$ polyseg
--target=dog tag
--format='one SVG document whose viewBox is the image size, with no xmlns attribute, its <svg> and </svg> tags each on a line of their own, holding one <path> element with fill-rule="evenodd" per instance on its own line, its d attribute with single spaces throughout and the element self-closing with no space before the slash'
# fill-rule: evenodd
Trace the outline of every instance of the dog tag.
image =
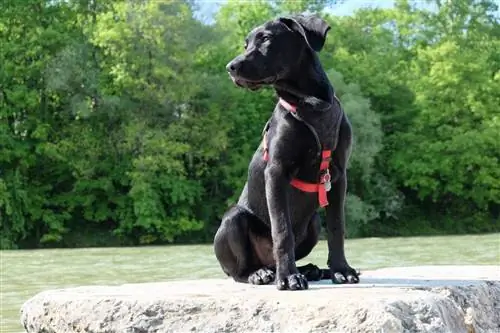
<svg viewBox="0 0 500 333">
<path fill-rule="evenodd" d="M 325 189 L 328 193 L 331 189 L 331 182 L 329 181 L 327 181 L 324 183 Z"/>
<path fill-rule="evenodd" d="M 328 169 L 326 169 L 326 172 L 324 176 L 323 177 L 323 183 L 325 187 L 325 189 L 328 193 L 331 189 L 331 177 Z"/>
</svg>

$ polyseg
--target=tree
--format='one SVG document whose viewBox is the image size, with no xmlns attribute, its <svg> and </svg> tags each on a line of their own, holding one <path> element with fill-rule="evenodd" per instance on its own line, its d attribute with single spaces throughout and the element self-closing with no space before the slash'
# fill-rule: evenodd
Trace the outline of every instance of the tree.
<svg viewBox="0 0 500 333">
<path fill-rule="evenodd" d="M 75 32 L 70 22 L 76 18 L 66 4 L 53 5 L 41 0 L 31 0 L 25 1 L 11 0 L 4 3 L 0 18 L 0 39 L 2 43 L 0 50 L 0 60 L 2 64 L 0 72 L 0 135 L 2 143 L 0 151 L 0 215 L 2 226 L 1 247 L 16 247 L 21 239 L 34 237 L 43 240 L 59 238 L 65 232 L 64 223 L 69 217 L 57 200 L 51 201 L 58 193 L 55 183 L 43 181 L 45 176 L 49 175 L 63 184 L 67 178 L 65 165 L 51 143 L 56 128 L 60 123 L 54 111 L 57 105 L 57 98 L 47 91 L 44 76 L 44 71 L 51 58 L 71 40 Z"/>
<path fill-rule="evenodd" d="M 396 135 L 400 144 L 392 160 L 393 165 L 404 185 L 414 188 L 423 200 L 430 199 L 437 203 L 451 205 L 447 209 L 466 215 L 468 210 L 481 214 L 500 202 L 500 176 L 498 166 L 500 155 L 500 136 L 497 106 L 500 101 L 500 64 L 497 51 L 500 45 L 498 20 L 493 19 L 491 11 L 496 9 L 491 1 L 464 1 L 438 3 L 438 11 L 434 14 L 426 12 L 420 13 L 425 18 L 424 35 L 431 37 L 432 43 L 417 46 L 417 56 L 412 62 L 409 86 L 417 95 L 416 104 L 420 111 L 408 132 Z M 485 225 L 480 228 L 491 228 Z"/>
</svg>

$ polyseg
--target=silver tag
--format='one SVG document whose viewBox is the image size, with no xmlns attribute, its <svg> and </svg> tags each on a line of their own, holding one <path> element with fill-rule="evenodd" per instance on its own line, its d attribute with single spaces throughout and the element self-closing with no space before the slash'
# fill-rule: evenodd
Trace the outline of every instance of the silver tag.
<svg viewBox="0 0 500 333">
<path fill-rule="evenodd" d="M 323 178 L 323 183 L 325 187 L 325 189 L 328 193 L 331 189 L 331 177 L 328 169 L 327 169 L 325 174 Z"/>
<path fill-rule="evenodd" d="M 331 182 L 329 181 L 327 181 L 324 183 L 325 189 L 328 193 L 331 189 Z"/>
</svg>

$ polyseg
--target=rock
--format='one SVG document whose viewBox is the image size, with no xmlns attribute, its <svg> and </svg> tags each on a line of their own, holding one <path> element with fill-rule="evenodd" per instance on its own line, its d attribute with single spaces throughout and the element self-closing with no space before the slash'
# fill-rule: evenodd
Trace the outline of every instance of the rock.
<svg viewBox="0 0 500 333">
<path fill-rule="evenodd" d="M 377 332 L 389 333 L 404 332 L 466 333 L 500 332 L 500 266 L 422 266 L 416 267 L 390 268 L 364 272 L 359 285 L 332 285 L 328 280 L 310 284 L 310 289 L 305 291 L 279 291 L 273 286 L 255 286 L 237 283 L 229 279 L 219 279 L 165 282 L 114 286 L 97 286 L 45 291 L 33 297 L 22 306 L 21 315 L 22 323 L 28 333 L 69 333 L 76 332 L 99 333 L 208 332 Z"/>
</svg>

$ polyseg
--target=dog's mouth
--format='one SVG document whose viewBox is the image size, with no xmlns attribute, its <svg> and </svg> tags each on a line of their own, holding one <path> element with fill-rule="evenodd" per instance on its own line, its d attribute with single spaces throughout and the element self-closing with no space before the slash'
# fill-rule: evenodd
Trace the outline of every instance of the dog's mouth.
<svg viewBox="0 0 500 333">
<path fill-rule="evenodd" d="M 257 80 L 252 80 L 244 79 L 240 77 L 236 77 L 229 74 L 230 77 L 235 85 L 239 87 L 244 88 L 251 90 L 257 90 L 261 88 L 262 86 L 267 85 L 273 84 L 276 80 L 276 77 L 271 77 L 263 80 L 255 81 Z"/>
</svg>

